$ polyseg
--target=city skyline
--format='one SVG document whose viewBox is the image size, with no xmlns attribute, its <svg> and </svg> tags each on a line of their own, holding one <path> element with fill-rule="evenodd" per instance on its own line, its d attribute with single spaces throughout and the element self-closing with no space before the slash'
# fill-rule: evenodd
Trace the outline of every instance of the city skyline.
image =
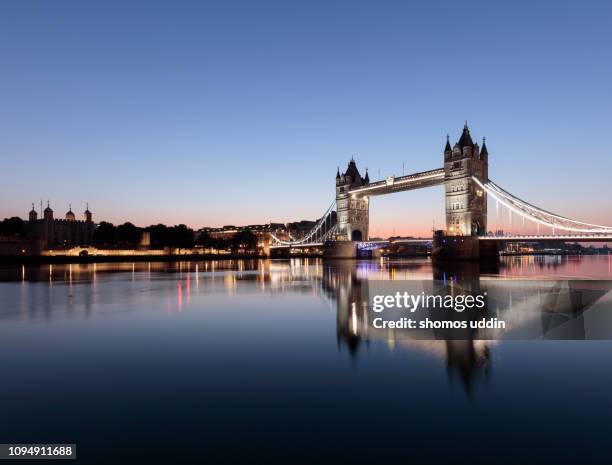
<svg viewBox="0 0 612 465">
<path fill-rule="evenodd" d="M 3 161 L 1 217 L 26 216 L 31 204 L 49 200 L 58 217 L 71 205 L 78 215 L 88 201 L 97 221 L 132 222 L 138 225 L 183 223 L 193 228 L 317 219 L 334 197 L 334 174 L 354 156 L 360 169 L 375 179 L 441 167 L 447 132 L 455 142 L 467 118 L 476 142 L 486 135 L 491 161 L 491 177 L 505 188 L 556 213 L 599 224 L 612 225 L 612 215 L 604 199 L 611 193 L 605 175 L 612 166 L 607 136 L 611 124 L 608 84 L 612 71 L 608 56 L 610 6 L 603 2 L 581 6 L 573 3 L 493 5 L 476 3 L 445 4 L 446 15 L 438 16 L 433 6 L 392 3 L 377 6 L 350 3 L 294 5 L 267 3 L 236 8 L 186 3 L 182 10 L 150 2 L 145 9 L 116 3 L 86 7 L 75 2 L 43 3 L 3 4 L 2 51 L 8 65 L 0 80 L 4 110 L 0 115 L 0 155 Z M 442 187 L 373 199 L 370 212 L 371 236 L 424 235 L 445 222 Z M 495 209 L 493 201 L 489 208 L 489 230 L 497 229 Z"/>
</svg>

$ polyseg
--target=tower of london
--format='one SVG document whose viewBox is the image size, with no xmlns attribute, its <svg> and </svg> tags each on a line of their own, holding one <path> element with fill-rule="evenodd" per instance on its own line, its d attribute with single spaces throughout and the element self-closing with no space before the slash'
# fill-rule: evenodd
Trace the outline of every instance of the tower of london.
<svg viewBox="0 0 612 465">
<path fill-rule="evenodd" d="M 77 220 L 75 214 L 70 207 L 64 218 L 60 219 L 54 218 L 54 213 L 48 202 L 41 219 L 38 218 L 38 213 L 32 203 L 32 210 L 29 212 L 26 227 L 30 238 L 40 244 L 42 248 L 48 248 L 60 246 L 87 246 L 92 244 L 93 234 L 95 227 L 93 220 L 93 215 L 88 206 L 84 212 L 81 220 Z"/>
</svg>

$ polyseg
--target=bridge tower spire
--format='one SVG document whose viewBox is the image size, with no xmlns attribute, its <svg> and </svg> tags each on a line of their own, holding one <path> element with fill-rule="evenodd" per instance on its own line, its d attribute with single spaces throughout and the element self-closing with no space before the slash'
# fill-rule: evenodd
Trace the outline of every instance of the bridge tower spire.
<svg viewBox="0 0 612 465">
<path fill-rule="evenodd" d="M 445 162 L 449 161 L 451 159 L 452 155 L 452 148 L 450 144 L 450 137 L 448 133 L 446 136 L 446 143 L 444 151 L 444 158 Z"/>
<path fill-rule="evenodd" d="M 486 193 L 473 181 L 472 176 L 484 180 L 488 180 L 488 152 L 483 140 L 482 152 L 477 143 L 473 142 L 466 120 L 460 139 L 451 150 L 449 142 L 447 137 L 447 144 L 444 151 L 445 186 L 446 234 L 452 236 L 478 236 L 486 234 L 487 228 L 487 208 Z"/>
</svg>

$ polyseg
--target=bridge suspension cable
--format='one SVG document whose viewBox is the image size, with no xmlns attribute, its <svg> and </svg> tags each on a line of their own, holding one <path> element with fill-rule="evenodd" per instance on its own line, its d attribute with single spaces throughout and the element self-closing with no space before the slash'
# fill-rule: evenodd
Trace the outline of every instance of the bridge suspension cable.
<svg viewBox="0 0 612 465">
<path fill-rule="evenodd" d="M 290 240 L 284 240 L 271 233 L 271 237 L 274 245 L 291 246 L 305 245 L 310 244 L 319 243 L 329 239 L 336 232 L 336 224 L 334 220 L 333 214 L 335 211 L 336 201 L 334 200 L 322 216 L 316 223 L 311 230 L 300 239 L 295 239 L 290 235 L 288 234 Z"/>
<path fill-rule="evenodd" d="M 473 176 L 472 179 L 486 192 L 498 202 L 505 206 L 511 211 L 516 213 L 525 218 L 540 224 L 548 226 L 552 228 L 568 231 L 587 233 L 598 233 L 607 234 L 612 233 L 612 227 L 582 222 L 549 212 L 523 200 L 509 193 L 496 184 L 492 180 L 483 181 Z"/>
</svg>

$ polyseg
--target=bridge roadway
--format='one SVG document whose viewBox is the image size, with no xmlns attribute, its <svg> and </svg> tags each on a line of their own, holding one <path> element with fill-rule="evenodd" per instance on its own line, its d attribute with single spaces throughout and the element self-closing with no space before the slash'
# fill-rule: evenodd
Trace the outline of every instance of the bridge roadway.
<svg viewBox="0 0 612 465">
<path fill-rule="evenodd" d="M 572 234 L 570 235 L 519 235 L 497 236 L 480 236 L 479 240 L 487 241 L 510 242 L 538 242 L 543 241 L 566 242 L 608 242 L 612 243 L 612 234 Z M 358 250 L 373 250 L 379 248 L 385 247 L 391 244 L 431 244 L 433 239 L 414 238 L 416 239 L 405 239 L 373 241 L 363 241 L 358 243 Z M 290 245 L 271 245 L 270 249 L 291 249 L 314 248 L 322 247 L 324 242 L 309 243 Z"/>
<path fill-rule="evenodd" d="M 433 239 L 414 238 L 416 239 L 400 239 L 389 241 L 390 240 L 372 241 L 364 241 L 358 242 L 358 248 L 361 250 L 372 250 L 378 248 L 385 247 L 391 244 L 431 244 Z M 290 245 L 271 245 L 269 249 L 296 249 L 315 248 L 323 246 L 324 242 L 316 242 L 314 243 L 309 243 Z"/>
</svg>

